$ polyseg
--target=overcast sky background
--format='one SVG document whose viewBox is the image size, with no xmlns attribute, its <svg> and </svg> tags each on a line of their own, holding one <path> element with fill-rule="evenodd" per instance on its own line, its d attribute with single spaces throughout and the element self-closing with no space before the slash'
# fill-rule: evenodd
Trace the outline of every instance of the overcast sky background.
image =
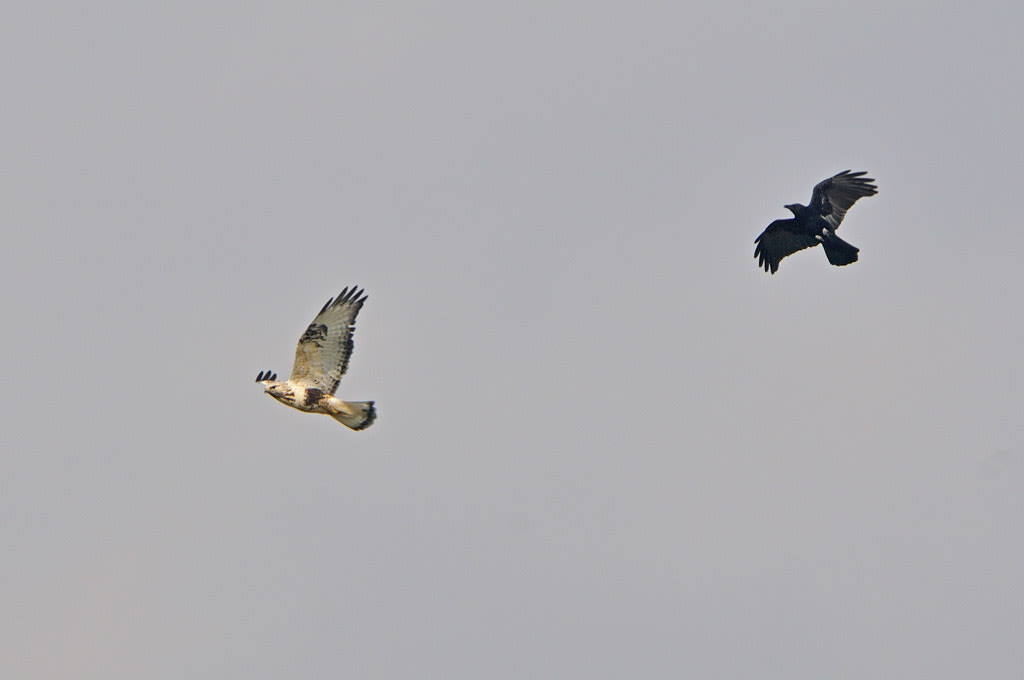
<svg viewBox="0 0 1024 680">
<path fill-rule="evenodd" d="M 988 1 L 946 8 L 917 1 L 878 3 L 389 2 L 371 3 L 6 3 L 0 15 L 2 134 L 3 452 L 0 462 L 0 675 L 9 678 L 943 678 L 1019 678 L 1024 668 L 1023 426 L 1020 199 L 1024 167 L 1021 5 Z M 363 433 L 277 405 L 252 380 L 261 369 L 289 372 L 296 340 L 326 299 L 352 283 L 367 289 L 342 398 L 377 400 L 378 423 Z M 846 168 L 871 171 L 881 190 L 850 210 L 840 235 L 862 249 L 858 264 L 835 269 L 818 248 L 786 259 L 773 278 L 756 266 L 753 238 L 822 179 Z"/>
</svg>

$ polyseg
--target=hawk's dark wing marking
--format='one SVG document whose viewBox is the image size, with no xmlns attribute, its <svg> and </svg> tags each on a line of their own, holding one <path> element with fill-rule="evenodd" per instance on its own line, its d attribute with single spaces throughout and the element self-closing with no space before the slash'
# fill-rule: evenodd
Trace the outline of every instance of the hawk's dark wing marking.
<svg viewBox="0 0 1024 680">
<path fill-rule="evenodd" d="M 304 332 L 297 345 L 294 363 L 290 380 L 320 390 L 327 395 L 333 395 L 341 378 L 345 374 L 354 345 L 353 338 L 355 319 L 367 297 L 361 289 L 346 287 L 337 297 L 328 301 Z"/>
</svg>

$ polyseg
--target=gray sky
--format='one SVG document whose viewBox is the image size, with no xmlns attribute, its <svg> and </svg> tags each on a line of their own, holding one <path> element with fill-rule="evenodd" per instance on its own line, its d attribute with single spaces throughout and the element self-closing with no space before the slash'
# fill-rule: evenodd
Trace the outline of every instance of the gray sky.
<svg viewBox="0 0 1024 680">
<path fill-rule="evenodd" d="M 981 2 L 949 9 L 917 3 L 743 3 L 394 3 L 8 3 L 0 13 L 2 128 L 3 451 L 0 461 L 0 676 L 14 678 L 909 678 L 1022 677 L 1024 456 L 1019 204 L 1024 138 L 1019 5 Z M 378 400 L 379 421 L 362 434 L 275 404 L 252 381 L 261 368 L 288 373 L 297 337 L 326 299 L 352 283 L 368 290 L 341 398 Z M 774 278 L 757 268 L 752 239 L 823 178 L 846 168 L 870 171 L 881 191 L 850 211 L 840 234 L 862 250 L 857 265 L 833 268 L 819 249 L 787 258 Z"/>
</svg>

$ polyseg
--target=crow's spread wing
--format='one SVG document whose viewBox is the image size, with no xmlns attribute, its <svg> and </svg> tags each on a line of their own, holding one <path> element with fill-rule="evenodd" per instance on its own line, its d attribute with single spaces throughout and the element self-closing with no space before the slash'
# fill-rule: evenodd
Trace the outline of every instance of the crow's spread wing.
<svg viewBox="0 0 1024 680">
<path fill-rule="evenodd" d="M 360 288 L 346 288 L 334 299 L 329 300 L 310 324 L 298 342 L 290 381 L 319 389 L 327 394 L 333 394 L 341 378 L 345 373 L 354 346 L 353 337 L 355 319 L 367 297 Z"/>
<path fill-rule="evenodd" d="M 809 208 L 826 220 L 834 230 L 838 227 L 849 208 L 861 197 L 870 196 L 877 194 L 877 186 L 873 184 L 874 179 L 865 177 L 866 172 L 852 172 L 847 170 L 821 182 L 814 187 Z"/>
<path fill-rule="evenodd" d="M 777 271 L 781 259 L 801 250 L 818 244 L 820 242 L 813 236 L 792 231 L 796 224 L 796 219 L 783 219 L 772 222 L 755 241 L 756 246 L 754 254 L 759 260 L 759 265 L 773 274 Z"/>
</svg>

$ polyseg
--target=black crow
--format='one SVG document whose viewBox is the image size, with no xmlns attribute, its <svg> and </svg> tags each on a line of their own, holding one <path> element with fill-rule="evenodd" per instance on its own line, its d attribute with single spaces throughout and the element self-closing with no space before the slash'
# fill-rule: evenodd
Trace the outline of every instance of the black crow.
<svg viewBox="0 0 1024 680">
<path fill-rule="evenodd" d="M 777 220 L 771 223 L 755 241 L 754 255 L 766 272 L 775 273 L 782 259 L 802 249 L 821 244 L 830 263 L 837 266 L 847 265 L 857 261 L 859 249 L 839 238 L 835 233 L 847 211 L 859 198 L 877 194 L 877 187 L 872 178 L 863 177 L 867 172 L 852 172 L 847 170 L 821 182 L 814 187 L 810 205 L 791 204 L 784 206 L 793 213 L 794 218 Z"/>
</svg>

